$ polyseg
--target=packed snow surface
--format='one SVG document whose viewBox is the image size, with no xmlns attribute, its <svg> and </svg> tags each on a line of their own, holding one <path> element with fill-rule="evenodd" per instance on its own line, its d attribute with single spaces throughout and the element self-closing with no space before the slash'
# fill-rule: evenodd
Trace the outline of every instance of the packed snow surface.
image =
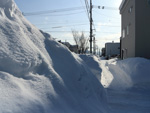
<svg viewBox="0 0 150 113">
<path fill-rule="evenodd" d="M 121 61 L 114 59 L 115 60 L 106 61 L 102 61 L 101 64 L 102 65 L 104 66 L 102 70 L 109 70 L 107 71 L 108 73 L 107 74 L 102 72 L 102 83 L 107 85 L 107 89 L 108 101 L 111 109 L 111 113 L 149 113 L 150 111 L 150 66 L 150 60 L 149 60 L 142 58 L 130 58 L 122 61 Z"/>
<path fill-rule="evenodd" d="M 90 68 L 93 73 L 103 85 L 104 86 L 107 93 L 108 101 L 110 109 L 110 113 L 149 113 L 150 111 L 150 64 L 150 60 L 149 60 L 142 58 L 131 58 L 123 60 L 114 59 L 108 60 L 100 59 L 94 56 L 86 55 L 80 55 L 80 56 L 86 63 Z"/>
<path fill-rule="evenodd" d="M 150 64 L 150 60 L 149 60 L 142 58 L 128 58 L 130 59 L 121 60 L 113 59 L 108 61 L 102 60 L 101 63 L 101 67 L 103 71 L 102 72 L 102 81 L 101 79 L 102 84 L 109 88 L 117 90 L 123 89 L 136 88 L 150 89 L 150 68 L 149 70 Z"/>
<path fill-rule="evenodd" d="M 0 113 L 108 113 L 106 98 L 106 94 L 101 84 L 81 58 L 76 55 L 72 53 L 64 46 L 53 40 L 51 36 L 41 31 L 31 24 L 24 18 L 19 10 L 13 0 L 0 0 Z"/>
</svg>

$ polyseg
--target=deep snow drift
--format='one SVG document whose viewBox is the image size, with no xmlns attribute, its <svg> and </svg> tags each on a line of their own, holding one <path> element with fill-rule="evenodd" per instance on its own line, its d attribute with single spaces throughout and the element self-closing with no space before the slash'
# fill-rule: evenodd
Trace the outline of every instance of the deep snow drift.
<svg viewBox="0 0 150 113">
<path fill-rule="evenodd" d="M 102 81 L 101 79 L 102 84 L 109 88 L 117 90 L 120 90 L 134 88 L 138 88 L 150 90 L 150 68 L 149 70 L 150 64 L 150 60 L 149 60 L 142 58 L 131 58 L 120 61 L 116 59 L 108 60 L 110 61 L 101 60 L 101 62 L 100 64 L 103 71 L 102 72 Z"/>
<path fill-rule="evenodd" d="M 86 63 L 90 68 L 93 73 L 102 83 L 107 93 L 109 108 L 110 106 L 110 113 L 149 113 L 150 111 L 150 64 L 150 60 L 149 60 L 142 58 L 131 58 L 123 60 L 114 59 L 108 60 L 103 60 L 98 58 L 94 56 L 86 55 L 80 55 L 80 56 Z"/>
<path fill-rule="evenodd" d="M 102 73 L 102 77 L 101 81 L 104 86 L 107 87 L 108 102 L 111 109 L 110 113 L 149 113 L 150 111 L 150 66 L 150 60 L 149 60 L 142 58 L 131 58 L 121 61 L 115 59 L 107 61 L 101 61 Z"/>
<path fill-rule="evenodd" d="M 13 0 L 0 0 L 0 113 L 108 113 L 107 103 L 106 102 L 106 97 L 104 89 L 100 83 L 87 66 L 78 56 L 72 53 L 64 46 L 53 40 L 50 35 L 44 33 L 31 24 L 24 18 L 19 10 Z"/>
<path fill-rule="evenodd" d="M 91 72 L 93 73 L 100 83 L 101 83 L 101 79 L 102 69 L 100 63 L 101 65 L 100 60 L 98 57 L 91 55 L 79 55 L 80 58 L 87 64 L 90 69 Z"/>
</svg>

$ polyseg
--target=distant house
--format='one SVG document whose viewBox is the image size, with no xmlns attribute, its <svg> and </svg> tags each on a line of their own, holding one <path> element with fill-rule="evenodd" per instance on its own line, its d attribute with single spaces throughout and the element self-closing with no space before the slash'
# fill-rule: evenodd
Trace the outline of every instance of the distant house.
<svg viewBox="0 0 150 113">
<path fill-rule="evenodd" d="M 78 45 L 70 45 L 70 48 L 69 46 L 70 51 L 75 52 L 73 53 L 78 53 L 79 49 L 78 51 Z"/>
<path fill-rule="evenodd" d="M 112 42 L 113 43 L 106 43 L 105 46 L 105 57 L 109 57 L 107 58 L 114 57 L 120 55 L 120 43 L 116 43 Z"/>
<path fill-rule="evenodd" d="M 121 44 L 121 55 L 122 59 L 132 57 L 141 57 L 150 58 L 150 51 L 149 53 L 150 47 L 150 0 L 122 0 L 122 2 L 120 6 L 120 11 L 122 24 L 122 28 Z"/>
<path fill-rule="evenodd" d="M 105 56 L 105 48 L 102 48 L 101 51 L 101 56 Z"/>
<path fill-rule="evenodd" d="M 73 53 L 78 53 L 78 46 L 76 45 L 72 45 L 68 42 L 65 42 L 57 41 L 68 47 L 70 51 L 75 52 Z"/>
</svg>

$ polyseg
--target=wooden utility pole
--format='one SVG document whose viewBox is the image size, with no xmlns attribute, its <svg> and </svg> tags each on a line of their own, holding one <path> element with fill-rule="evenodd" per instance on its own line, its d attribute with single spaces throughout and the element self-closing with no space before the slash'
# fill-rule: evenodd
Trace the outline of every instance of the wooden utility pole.
<svg viewBox="0 0 150 113">
<path fill-rule="evenodd" d="M 89 39 L 90 43 L 90 52 L 92 55 L 92 43 L 93 31 L 92 27 L 93 23 L 92 14 L 92 8 L 93 8 L 92 4 L 92 0 L 90 0 L 90 41 Z"/>
<path fill-rule="evenodd" d="M 96 52 L 96 41 L 94 36 L 93 38 L 93 53 L 95 56 Z"/>
</svg>

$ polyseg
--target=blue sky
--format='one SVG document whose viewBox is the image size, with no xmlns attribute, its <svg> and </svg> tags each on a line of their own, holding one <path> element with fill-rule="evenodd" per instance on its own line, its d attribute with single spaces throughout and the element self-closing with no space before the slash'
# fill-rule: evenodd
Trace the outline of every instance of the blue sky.
<svg viewBox="0 0 150 113">
<path fill-rule="evenodd" d="M 72 11 L 72 10 L 65 12 L 49 13 L 41 15 L 27 16 L 26 17 L 30 22 L 39 28 L 51 34 L 57 40 L 67 41 L 71 43 L 72 44 L 74 44 L 73 38 L 71 33 L 71 29 L 74 29 L 78 31 L 85 31 L 86 36 L 89 36 L 89 21 L 86 13 L 84 8 L 82 9 L 76 10 Z M 119 6 L 121 2 L 121 0 L 91 0 L 93 1 L 93 5 L 98 6 L 104 6 L 107 8 L 103 9 L 93 8 L 93 17 L 94 23 L 96 30 L 96 32 L 94 32 L 96 40 L 96 43 L 100 49 L 103 47 L 106 42 L 111 42 L 113 41 L 118 42 L 121 35 L 121 18 L 119 12 Z M 27 13 L 34 12 L 52 10 L 70 8 L 85 6 L 85 4 L 84 0 L 15 0 L 15 1 L 19 8 L 23 13 Z"/>
</svg>

